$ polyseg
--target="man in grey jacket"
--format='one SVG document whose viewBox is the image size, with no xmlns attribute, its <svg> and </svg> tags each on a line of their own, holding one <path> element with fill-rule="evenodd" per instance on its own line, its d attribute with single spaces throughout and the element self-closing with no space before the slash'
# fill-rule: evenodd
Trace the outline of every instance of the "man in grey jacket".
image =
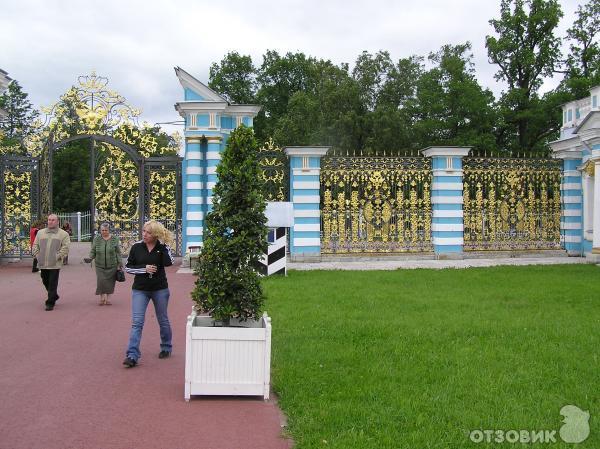
<svg viewBox="0 0 600 449">
<path fill-rule="evenodd" d="M 45 303 L 45 311 L 52 311 L 56 302 L 59 298 L 57 292 L 60 269 L 69 251 L 70 235 L 59 227 L 59 220 L 56 214 L 48 215 L 47 228 L 41 229 L 37 234 L 32 249 L 33 256 L 37 258 L 43 284 L 47 291 L 47 299 Z"/>
</svg>

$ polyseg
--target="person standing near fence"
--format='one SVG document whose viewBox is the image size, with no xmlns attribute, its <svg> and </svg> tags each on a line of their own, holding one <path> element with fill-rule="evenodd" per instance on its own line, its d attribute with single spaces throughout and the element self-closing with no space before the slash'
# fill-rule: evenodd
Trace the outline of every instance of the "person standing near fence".
<svg viewBox="0 0 600 449">
<path fill-rule="evenodd" d="M 43 224 L 40 220 L 36 220 L 32 225 L 30 229 L 30 248 L 33 252 L 33 245 L 38 232 L 42 228 Z M 40 271 L 38 267 L 38 261 L 36 257 L 34 255 L 33 259 L 32 272 L 38 272 Z"/>
<path fill-rule="evenodd" d="M 69 221 L 65 221 L 62 226 L 62 228 L 64 231 L 68 233 L 69 237 L 73 236 L 72 235 L 72 229 L 71 225 Z M 64 261 L 64 265 L 68 265 L 68 256 L 67 256 Z"/>
<path fill-rule="evenodd" d="M 95 260 L 95 268 L 97 279 L 96 295 L 100 295 L 100 306 L 113 304 L 109 301 L 109 296 L 114 293 L 116 278 L 116 272 L 123 267 L 119 238 L 110 234 L 110 225 L 104 222 L 100 227 L 100 234 L 94 238 L 89 258 L 91 260 Z"/>
<path fill-rule="evenodd" d="M 170 294 L 168 286 L 165 268 L 172 265 L 174 260 L 169 245 L 173 244 L 173 235 L 159 222 L 152 220 L 144 224 L 142 234 L 143 240 L 134 244 L 130 250 L 126 266 L 126 271 L 135 275 L 132 290 L 132 323 L 128 345 L 123 363 L 128 369 L 136 366 L 141 355 L 139 348 L 145 319 L 145 314 L 148 304 L 152 300 L 160 330 L 161 341 L 159 359 L 167 358 L 171 355 L 172 347 L 172 333 L 168 317 L 167 310 Z"/>
<path fill-rule="evenodd" d="M 38 231 L 33 244 L 32 251 L 33 256 L 37 258 L 43 284 L 47 292 L 47 299 L 45 303 L 45 311 L 52 311 L 59 296 L 57 292 L 60 269 L 62 267 L 64 259 L 68 256 L 70 239 L 68 233 L 59 228 L 59 220 L 57 215 L 51 213 L 47 220 L 47 227 Z"/>
</svg>

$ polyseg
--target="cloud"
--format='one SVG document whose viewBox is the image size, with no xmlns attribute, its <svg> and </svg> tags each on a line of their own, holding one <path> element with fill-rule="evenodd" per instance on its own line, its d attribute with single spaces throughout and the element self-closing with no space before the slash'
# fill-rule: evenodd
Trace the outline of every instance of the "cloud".
<svg viewBox="0 0 600 449">
<path fill-rule="evenodd" d="M 181 90 L 172 68 L 179 65 L 206 83 L 210 64 L 221 60 L 226 53 L 233 50 L 252 56 L 259 66 L 266 49 L 274 49 L 280 52 L 301 51 L 308 55 L 331 60 L 335 63 L 347 62 L 351 64 L 362 50 L 373 52 L 386 49 L 395 60 L 415 54 L 425 55 L 445 44 L 472 43 L 477 76 L 481 84 L 499 94 L 503 86 L 493 79 L 496 68 L 487 62 L 484 38 L 493 31 L 488 21 L 499 14 L 499 0 L 421 0 L 417 2 L 376 0 L 368 2 L 356 0 L 233 1 L 219 2 L 174 0 L 170 2 L 105 0 L 101 2 L 22 0 L 3 4 L 0 19 L 0 67 L 20 82 L 36 106 L 52 104 L 79 76 L 94 71 L 110 78 L 110 87 L 125 96 L 133 106 L 141 108 L 145 119 L 151 122 L 178 120 L 173 104 L 181 98 Z M 572 23 L 576 5 L 570 1 L 563 5 L 565 16 L 561 24 L 561 34 Z M 557 81 L 549 80 L 544 87 L 551 88 Z"/>
</svg>

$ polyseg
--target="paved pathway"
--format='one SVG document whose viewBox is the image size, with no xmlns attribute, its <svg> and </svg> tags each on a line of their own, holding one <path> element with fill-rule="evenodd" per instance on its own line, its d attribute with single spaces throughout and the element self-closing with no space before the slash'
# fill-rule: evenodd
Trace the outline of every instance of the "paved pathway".
<svg viewBox="0 0 600 449">
<path fill-rule="evenodd" d="M 131 275 L 123 285 L 117 284 L 117 292 L 112 299 L 113 306 L 98 307 L 94 294 L 95 276 L 89 265 L 80 264 L 75 247 L 69 265 L 61 270 L 59 288 L 60 299 L 52 312 L 43 311 L 44 291 L 38 274 L 31 273 L 30 265 L 24 263 L 0 265 L 0 449 L 213 449 L 290 448 L 292 443 L 281 437 L 282 416 L 275 402 L 252 398 L 195 398 L 187 404 L 184 399 L 185 320 L 191 309 L 189 295 L 194 279 L 190 274 L 176 274 L 177 266 L 168 269 L 171 298 L 169 312 L 174 334 L 174 353 L 170 359 L 158 360 L 159 333 L 152 307 L 148 308 L 141 348 L 143 355 L 139 367 L 127 369 L 121 365 L 129 333 Z"/>
<path fill-rule="evenodd" d="M 521 257 L 517 258 L 479 258 L 456 260 L 435 260 L 431 259 L 413 260 L 408 259 L 398 260 L 359 260 L 337 261 L 305 262 L 287 262 L 287 270 L 362 270 L 385 270 L 408 269 L 458 269 L 474 267 L 487 267 L 505 265 L 519 266 L 528 265 L 584 264 L 590 262 L 584 258 L 580 257 Z M 179 268 L 178 273 L 189 274 L 193 272 L 191 268 Z"/>
<path fill-rule="evenodd" d="M 363 261 L 328 261 L 309 263 L 288 263 L 288 269 L 301 270 L 382 270 L 413 269 L 424 268 L 433 269 L 485 267 L 504 265 L 512 265 L 516 266 L 527 265 L 541 265 L 572 264 L 589 263 L 585 258 L 575 257 L 547 257 L 549 258 L 536 257 L 524 258 L 500 258 L 478 259 L 446 260 L 385 260 Z"/>
</svg>

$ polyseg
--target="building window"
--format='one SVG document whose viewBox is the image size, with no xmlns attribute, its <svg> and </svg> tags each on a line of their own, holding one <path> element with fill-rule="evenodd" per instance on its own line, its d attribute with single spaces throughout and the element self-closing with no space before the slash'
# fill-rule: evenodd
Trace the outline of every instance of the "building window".
<svg viewBox="0 0 600 449">
<path fill-rule="evenodd" d="M 592 106 L 593 108 L 597 108 L 597 97 L 595 94 L 592 98 Z"/>
<path fill-rule="evenodd" d="M 577 107 L 575 113 L 576 119 L 579 119 L 580 117 L 580 109 L 578 108 Z"/>
<path fill-rule="evenodd" d="M 564 125 L 567 121 L 567 113 L 565 109 L 563 112 L 563 123 Z"/>
<path fill-rule="evenodd" d="M 566 121 L 571 122 L 573 118 L 572 115 L 572 109 L 569 109 L 568 112 L 567 117 L 568 115 L 568 120 Z"/>
</svg>

